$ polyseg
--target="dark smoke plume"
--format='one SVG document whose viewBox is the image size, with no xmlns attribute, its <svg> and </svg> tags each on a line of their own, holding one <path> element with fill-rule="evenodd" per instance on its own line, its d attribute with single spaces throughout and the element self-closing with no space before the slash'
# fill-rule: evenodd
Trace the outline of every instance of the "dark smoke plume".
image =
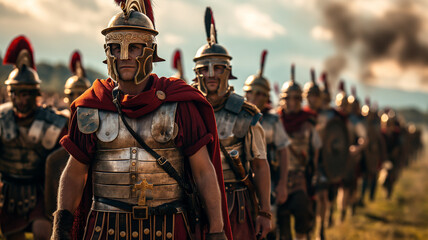
<svg viewBox="0 0 428 240">
<path fill-rule="evenodd" d="M 372 64 L 378 61 L 385 60 L 393 60 L 403 69 L 416 69 L 420 75 L 423 82 L 426 82 L 428 78 L 427 70 L 428 62 L 428 34 L 427 19 L 424 15 L 428 7 L 424 1 L 413 0 L 392 0 L 386 1 L 392 5 L 380 16 L 376 16 L 361 12 L 356 11 L 352 7 L 352 1 L 323 0 L 318 2 L 324 26 L 331 30 L 333 35 L 333 40 L 337 51 L 335 55 L 327 59 L 324 64 L 333 81 L 337 81 L 341 72 L 345 69 L 350 58 L 357 61 L 359 68 L 359 77 L 361 81 L 374 81 L 376 78 L 371 70 Z M 370 5 L 372 1 L 367 1 L 364 3 Z"/>
</svg>

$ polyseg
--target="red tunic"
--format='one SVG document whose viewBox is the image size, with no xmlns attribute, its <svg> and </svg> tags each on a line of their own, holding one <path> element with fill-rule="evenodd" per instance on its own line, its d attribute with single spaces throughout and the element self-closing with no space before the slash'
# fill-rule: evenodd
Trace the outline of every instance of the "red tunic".
<svg viewBox="0 0 428 240">
<path fill-rule="evenodd" d="M 156 74 L 152 74 L 148 81 L 150 81 L 144 91 L 135 96 L 126 95 L 122 97 L 121 101 L 122 109 L 125 115 L 131 118 L 138 118 L 155 110 L 164 102 L 178 102 L 177 112 L 175 120 L 178 126 L 179 132 L 175 140 L 176 145 L 182 148 L 184 156 L 188 157 L 194 154 L 205 145 L 210 153 L 211 160 L 215 168 L 222 196 L 222 208 L 224 223 L 224 229 L 229 239 L 231 239 L 230 228 L 225 198 L 223 178 L 216 125 L 213 110 L 211 106 L 200 92 L 188 85 L 183 80 L 172 78 L 158 78 Z M 105 80 L 96 80 L 91 88 L 87 90 L 84 94 L 74 101 L 71 107 L 71 116 L 69 134 L 62 139 L 61 143 L 66 150 L 77 160 L 85 164 L 90 164 L 96 150 L 96 143 L 97 139 L 95 134 L 83 134 L 78 130 L 76 112 L 77 107 L 88 107 L 117 112 L 116 108 L 112 101 L 112 91 L 114 87 L 114 82 L 110 79 Z M 81 239 L 85 225 L 87 215 L 91 205 L 92 189 L 92 184 L 86 184 L 85 191 L 78 209 L 75 211 L 75 222 L 73 232 L 74 239 Z M 157 97 L 158 90 L 164 92 L 166 96 L 163 100 Z M 91 181 L 89 173 L 88 178 L 88 183 Z"/>
</svg>

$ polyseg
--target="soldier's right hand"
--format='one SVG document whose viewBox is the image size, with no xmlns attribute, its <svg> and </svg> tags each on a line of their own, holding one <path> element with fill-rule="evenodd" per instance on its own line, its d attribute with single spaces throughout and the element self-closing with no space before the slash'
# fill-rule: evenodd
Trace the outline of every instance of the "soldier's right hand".
<svg viewBox="0 0 428 240">
<path fill-rule="evenodd" d="M 66 210 L 58 210 L 53 214 L 54 216 L 53 229 L 52 233 L 51 240 L 71 240 L 71 232 L 74 218 L 72 213 L 70 211 Z"/>
</svg>

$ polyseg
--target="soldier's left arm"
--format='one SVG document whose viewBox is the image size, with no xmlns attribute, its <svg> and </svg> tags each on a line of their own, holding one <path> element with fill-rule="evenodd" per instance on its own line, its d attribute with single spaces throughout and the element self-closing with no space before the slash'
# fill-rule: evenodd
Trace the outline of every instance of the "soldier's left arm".
<svg viewBox="0 0 428 240">
<path fill-rule="evenodd" d="M 189 161 L 191 166 L 192 172 L 193 177 L 195 181 L 199 192 L 204 202 L 205 206 L 206 213 L 208 217 L 209 225 L 210 227 L 209 232 L 212 233 L 222 232 L 224 223 L 222 216 L 221 196 L 216 173 L 213 165 L 211 162 L 206 146 L 200 148 L 197 152 L 189 157 Z"/>
<path fill-rule="evenodd" d="M 251 168 L 254 173 L 254 182 L 256 189 L 260 207 L 260 212 L 270 213 L 270 190 L 271 192 L 270 170 L 266 155 L 266 143 L 265 138 L 264 131 L 260 123 L 258 121 L 255 125 L 250 127 L 250 130 L 246 137 L 245 141 L 246 149 L 246 154 L 247 160 L 249 160 L 251 164 Z M 271 226 L 270 219 L 259 215 L 256 219 L 256 233 L 261 232 L 261 239 L 263 239 L 270 231 Z"/>
</svg>

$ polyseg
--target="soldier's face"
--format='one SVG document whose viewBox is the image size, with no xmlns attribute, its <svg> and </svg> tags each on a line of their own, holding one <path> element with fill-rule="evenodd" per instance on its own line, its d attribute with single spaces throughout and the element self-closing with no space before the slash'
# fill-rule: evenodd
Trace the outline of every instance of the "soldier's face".
<svg viewBox="0 0 428 240">
<path fill-rule="evenodd" d="M 265 93 L 261 91 L 250 91 L 246 92 L 246 97 L 249 102 L 255 105 L 261 110 L 263 110 L 268 100 L 268 98 L 269 96 Z"/>
<path fill-rule="evenodd" d="M 290 92 L 285 99 L 285 110 L 288 112 L 292 113 L 296 113 L 300 111 L 301 109 L 301 104 L 302 98 L 301 94 L 300 94 L 296 92 Z"/>
<path fill-rule="evenodd" d="M 128 48 L 128 59 L 120 59 L 121 48 L 119 44 L 112 44 L 111 47 L 111 52 L 114 57 L 116 57 L 116 67 L 119 75 L 119 79 L 123 81 L 131 81 L 133 80 L 138 69 L 138 63 L 136 59 L 138 57 L 142 55 L 145 46 L 142 44 L 130 44 Z"/>
<path fill-rule="evenodd" d="M 321 108 L 322 100 L 321 101 L 321 96 L 313 94 L 311 94 L 307 96 L 307 101 L 310 108 L 314 110 L 317 110 Z"/>
<path fill-rule="evenodd" d="M 14 108 L 18 113 L 25 114 L 31 113 L 36 107 L 37 105 L 36 99 L 37 95 L 34 91 L 28 90 L 22 90 L 20 91 L 11 92 L 10 94 L 11 100 L 13 104 Z"/>
<path fill-rule="evenodd" d="M 215 93 L 217 90 L 219 86 L 221 78 L 225 70 L 225 66 L 219 65 L 215 65 L 212 72 L 210 74 L 210 70 L 208 66 L 205 66 L 199 69 L 199 74 L 202 74 L 208 91 L 208 93 Z"/>
</svg>

